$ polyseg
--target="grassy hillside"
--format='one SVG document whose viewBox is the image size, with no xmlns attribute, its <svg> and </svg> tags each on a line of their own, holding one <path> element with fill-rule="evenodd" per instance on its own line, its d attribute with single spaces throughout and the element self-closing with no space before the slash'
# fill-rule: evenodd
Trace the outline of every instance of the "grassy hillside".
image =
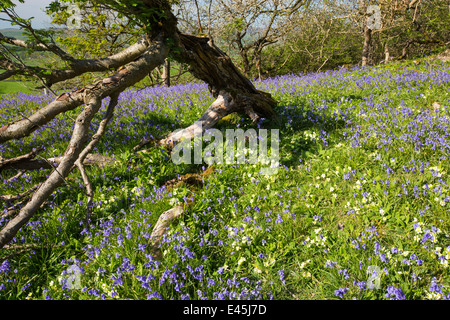
<svg viewBox="0 0 450 320">
<path fill-rule="evenodd" d="M 32 83 L 28 82 L 16 81 L 4 81 L 0 82 L 0 94 L 9 94 L 16 93 L 20 92 L 28 94 L 37 93 L 38 90 L 36 90 L 32 87 Z"/>
<path fill-rule="evenodd" d="M 0 34 L 1 32 L 4 36 L 11 37 L 23 40 L 26 40 L 26 36 L 23 35 L 23 31 L 19 29 L 11 28 L 6 28 L 4 29 L 0 29 Z"/>
<path fill-rule="evenodd" d="M 95 152 L 115 157 L 118 164 L 102 169 L 90 166 L 89 173 L 96 191 L 92 217 L 86 222 L 86 196 L 79 173 L 73 172 L 67 182 L 19 233 L 10 247 L 0 252 L 0 299 L 365 299 L 450 299 L 449 266 L 450 255 L 449 180 L 450 123 L 449 66 L 434 60 L 420 60 L 418 64 L 410 62 L 370 68 L 332 71 L 303 75 L 288 75 L 256 83 L 258 87 L 271 93 L 279 102 L 280 122 L 266 120 L 254 127 L 248 120 L 232 116 L 220 122 L 218 128 L 255 128 L 278 129 L 280 140 L 280 166 L 277 175 L 261 175 L 262 164 L 208 165 L 175 165 L 165 151 L 155 147 L 136 155 L 130 150 L 144 137 L 158 137 L 193 122 L 212 101 L 205 85 L 191 84 L 167 88 L 153 88 L 123 93 L 115 116 L 106 135 Z M 61 116 L 20 142 L 12 141 L 0 146 L 0 154 L 5 158 L 20 155 L 39 145 L 47 146 L 41 157 L 61 156 L 71 132 L 75 111 Z M 162 246 L 163 258 L 158 261 L 148 251 L 149 237 L 158 218 L 165 210 L 186 202 L 190 203 L 184 215 L 172 224 Z M 50 97 L 21 95 L 5 97 L 0 101 L 1 125 L 19 118 L 19 112 L 27 115 L 49 101 Z M 8 180 L 16 172 L 0 172 L 0 194 L 17 194 L 42 181 L 42 173 L 28 172 L 17 179 Z M 167 185 L 167 181 L 189 173 L 201 173 L 202 183 Z M 75 267 L 82 271 L 75 286 L 68 276 Z M 0 217 L 0 226 L 5 225 L 10 218 Z"/>
</svg>

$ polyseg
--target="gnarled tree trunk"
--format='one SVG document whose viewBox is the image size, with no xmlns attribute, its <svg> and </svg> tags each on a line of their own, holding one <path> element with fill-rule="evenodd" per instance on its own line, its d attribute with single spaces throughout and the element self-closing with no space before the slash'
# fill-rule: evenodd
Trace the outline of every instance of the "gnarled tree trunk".
<svg viewBox="0 0 450 320">
<path fill-rule="evenodd" d="M 257 90 L 251 81 L 242 74 L 227 55 L 214 45 L 208 38 L 182 34 L 177 34 L 178 42 L 178 46 L 182 49 L 181 53 L 174 54 L 174 57 L 181 62 L 188 63 L 191 67 L 190 72 L 197 78 L 206 82 L 211 93 L 216 100 L 211 105 L 204 113 L 196 123 L 185 129 L 174 134 L 171 134 L 166 138 L 160 141 L 165 146 L 171 147 L 182 139 L 189 139 L 193 138 L 195 133 L 200 131 L 196 130 L 196 125 L 201 124 L 202 129 L 206 130 L 213 127 L 220 119 L 231 113 L 237 112 L 248 115 L 255 122 L 262 118 L 275 118 L 276 116 L 273 107 L 277 104 L 270 94 Z"/>
</svg>

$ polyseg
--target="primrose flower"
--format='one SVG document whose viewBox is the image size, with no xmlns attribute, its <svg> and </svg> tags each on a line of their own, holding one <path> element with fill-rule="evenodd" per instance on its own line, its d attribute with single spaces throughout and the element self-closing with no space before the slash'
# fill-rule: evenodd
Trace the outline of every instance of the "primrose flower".
<svg viewBox="0 0 450 320">
<path fill-rule="evenodd" d="M 240 265 L 247 260 L 246 259 L 245 257 L 241 257 L 238 261 L 238 265 Z"/>
</svg>

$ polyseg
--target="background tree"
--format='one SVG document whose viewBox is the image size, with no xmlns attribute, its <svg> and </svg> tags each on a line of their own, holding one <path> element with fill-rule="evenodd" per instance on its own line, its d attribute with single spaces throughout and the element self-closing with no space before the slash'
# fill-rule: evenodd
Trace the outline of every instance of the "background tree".
<svg viewBox="0 0 450 320">
<path fill-rule="evenodd" d="M 336 68 L 341 65 L 357 63 L 360 58 L 360 35 L 349 18 L 349 14 L 343 7 L 339 7 L 340 10 L 335 10 L 334 3 L 331 7 L 325 2 L 312 2 L 309 6 L 305 7 L 291 15 L 290 20 L 292 27 L 289 32 L 277 43 L 269 47 L 266 52 L 266 58 L 264 62 L 264 70 L 267 70 L 268 75 L 274 76 L 280 73 L 301 72 L 314 72 L 326 69 Z"/>
<path fill-rule="evenodd" d="M 448 1 L 443 0 L 427 1 L 416 0 L 402 1 L 385 0 L 380 2 L 380 6 L 383 13 L 383 27 L 380 31 L 380 36 L 385 37 L 385 61 L 389 59 L 386 56 L 398 59 L 402 59 L 408 56 L 418 56 L 430 53 L 437 49 L 446 47 L 450 40 L 450 9 Z"/>
<path fill-rule="evenodd" d="M 311 1 L 305 0 L 298 1 L 290 0 L 262 0 L 240 1 L 218 0 L 211 0 L 207 1 L 184 1 L 182 5 L 191 10 L 182 10 L 183 24 L 190 32 L 206 35 L 215 41 L 213 42 L 231 56 L 236 57 L 239 66 L 244 75 L 252 78 L 256 77 L 261 78 L 265 72 L 262 69 L 264 57 L 263 52 L 267 47 L 280 41 L 284 37 L 286 37 L 294 26 L 291 22 L 292 14 L 309 5 Z"/>
</svg>

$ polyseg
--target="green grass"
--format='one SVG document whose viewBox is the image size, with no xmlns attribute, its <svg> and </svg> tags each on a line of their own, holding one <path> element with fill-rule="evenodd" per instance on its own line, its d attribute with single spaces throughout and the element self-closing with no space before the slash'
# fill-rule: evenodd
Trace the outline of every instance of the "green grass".
<svg viewBox="0 0 450 320">
<path fill-rule="evenodd" d="M 28 94 L 36 94 L 37 90 L 33 89 L 33 87 L 31 87 L 32 84 L 28 82 L 16 81 L 4 81 L 0 82 L 0 94 L 7 94 L 20 92 Z"/>
<path fill-rule="evenodd" d="M 137 156 L 130 151 L 142 136 L 163 136 L 176 128 L 194 122 L 212 99 L 205 91 L 194 87 L 138 93 L 124 99 L 108 132 L 96 152 L 115 155 L 119 164 L 102 169 L 93 167 L 88 169 L 95 191 L 95 204 L 89 227 L 85 229 L 86 197 L 78 172 L 71 173 L 67 184 L 52 196 L 48 204 L 16 237 L 16 249 L 2 250 L 0 257 L 7 257 L 8 265 L 0 275 L 0 298 L 5 299 L 104 299 L 188 298 L 329 299 L 387 299 L 386 294 L 397 293 L 397 298 L 416 299 L 441 299 L 449 294 L 450 224 L 448 213 L 450 194 L 448 171 L 450 124 L 448 81 L 450 66 L 422 59 L 418 66 L 410 62 L 381 67 L 295 77 L 288 76 L 258 84 L 261 89 L 272 93 L 279 102 L 280 123 L 264 121 L 261 127 L 280 130 L 280 168 L 274 176 L 259 174 L 262 165 L 175 165 L 165 151 L 155 147 Z M 42 156 L 56 156 L 63 153 L 76 109 L 21 143 L 8 142 L 6 156 L 18 155 L 44 143 L 51 145 Z M 153 261 L 148 250 L 149 236 L 160 214 L 177 204 L 190 202 L 184 215 L 172 224 L 161 248 L 163 255 L 162 261 Z M 22 183 L 25 189 L 44 179 L 37 173 L 26 173 L 19 182 L 0 186 L 1 194 L 15 194 Z M 203 173 L 203 185 L 181 184 L 172 188 L 162 187 L 164 182 L 184 173 Z M 81 288 L 66 288 L 67 270 L 72 264 L 82 268 Z M 247 120 L 232 116 L 219 122 L 218 128 L 257 128 Z M 370 276 L 367 271 L 370 267 L 379 270 L 380 288 L 369 288 Z M 36 108 L 36 102 L 30 103 L 28 108 Z M 67 135 L 59 139 L 55 132 Z M 16 173 L 1 176 L 4 180 Z"/>
</svg>

